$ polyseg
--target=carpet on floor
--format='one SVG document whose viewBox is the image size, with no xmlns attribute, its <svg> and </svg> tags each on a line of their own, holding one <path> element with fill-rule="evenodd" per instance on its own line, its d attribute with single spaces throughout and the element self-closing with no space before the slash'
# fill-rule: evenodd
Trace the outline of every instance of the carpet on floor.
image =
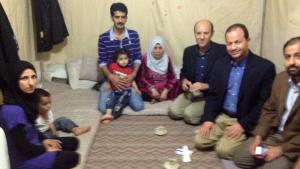
<svg viewBox="0 0 300 169">
<path fill-rule="evenodd" d="M 93 143 L 88 154 L 85 169 L 162 169 L 165 161 L 169 159 L 177 159 L 180 164 L 180 169 L 222 169 L 221 163 L 214 151 L 208 151 L 202 152 L 194 148 L 192 143 L 194 134 L 197 127 L 184 124 L 184 122 L 171 120 L 166 116 L 129 116 L 123 115 L 122 117 L 106 125 L 100 125 L 99 127 Z M 194 153 L 192 155 L 192 162 L 183 164 L 181 160 L 182 156 L 175 154 L 175 149 L 187 144 Z M 153 133 L 156 127 L 163 125 L 168 129 L 168 134 L 164 136 L 158 136 Z"/>
</svg>

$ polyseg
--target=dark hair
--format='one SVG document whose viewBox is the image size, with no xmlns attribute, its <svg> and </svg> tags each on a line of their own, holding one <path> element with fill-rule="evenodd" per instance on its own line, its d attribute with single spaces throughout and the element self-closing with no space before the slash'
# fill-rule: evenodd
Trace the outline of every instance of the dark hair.
<svg viewBox="0 0 300 169">
<path fill-rule="evenodd" d="M 115 63 L 116 62 L 118 58 L 121 54 L 127 55 L 129 59 L 130 57 L 130 53 L 127 49 L 123 48 L 119 48 L 121 49 L 117 49 L 113 55 L 113 59 Z"/>
<path fill-rule="evenodd" d="M 40 101 L 42 97 L 50 97 L 51 96 L 49 92 L 48 91 L 41 88 L 36 88 L 35 91 L 37 98 L 38 101 Z"/>
<path fill-rule="evenodd" d="M 225 33 L 225 35 L 230 32 L 238 28 L 242 29 L 242 30 L 244 33 L 244 37 L 247 39 L 249 39 L 249 33 L 247 27 L 243 24 L 239 23 L 235 23 L 237 24 L 234 24 L 228 27 Z"/>
<path fill-rule="evenodd" d="M 285 50 L 287 46 L 293 45 L 297 43 L 300 43 L 300 36 L 296 36 L 298 37 L 294 37 L 290 39 L 284 44 L 283 48 L 283 52 L 284 54 L 284 50 Z"/>
<path fill-rule="evenodd" d="M 111 16 L 114 16 L 114 12 L 119 11 L 124 12 L 127 17 L 128 11 L 128 10 L 125 4 L 119 2 L 117 3 L 113 3 L 110 8 L 110 12 Z"/>
</svg>

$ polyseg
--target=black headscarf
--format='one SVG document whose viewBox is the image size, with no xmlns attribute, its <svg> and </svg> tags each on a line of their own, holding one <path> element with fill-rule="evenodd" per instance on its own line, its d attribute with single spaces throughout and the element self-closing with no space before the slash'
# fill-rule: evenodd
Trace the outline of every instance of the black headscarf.
<svg viewBox="0 0 300 169">
<path fill-rule="evenodd" d="M 30 69 L 36 72 L 34 66 L 30 63 L 26 61 L 18 61 L 9 65 L 9 70 L 10 85 L 5 87 L 3 91 L 4 99 L 4 103 L 7 104 L 13 105 L 17 105 L 22 107 L 26 115 L 26 116 L 30 123 L 34 124 L 34 122 L 37 116 L 38 108 L 38 103 L 37 98 L 35 92 L 33 93 L 25 93 L 20 89 L 19 85 L 19 81 L 22 74 L 26 69 Z"/>
</svg>

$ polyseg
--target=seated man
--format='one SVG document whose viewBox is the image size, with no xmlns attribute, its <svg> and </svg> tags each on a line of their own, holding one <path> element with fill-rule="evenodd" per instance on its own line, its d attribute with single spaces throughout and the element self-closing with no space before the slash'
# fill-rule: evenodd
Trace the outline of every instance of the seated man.
<svg viewBox="0 0 300 169">
<path fill-rule="evenodd" d="M 212 75 L 209 82 L 210 87 L 207 94 L 205 107 L 203 116 L 201 118 L 202 123 L 195 137 L 195 146 L 200 149 L 205 149 L 216 145 L 215 149 L 220 158 L 231 159 L 234 149 L 243 142 L 253 129 L 259 117 L 260 108 L 267 99 L 269 97 L 272 83 L 275 76 L 275 68 L 274 64 L 267 60 L 252 53 L 248 48 L 248 44 L 250 40 L 248 31 L 245 25 L 241 24 L 232 24 L 226 31 L 225 36 L 227 51 L 231 57 L 224 57 L 218 60 L 215 64 L 212 71 Z"/>
<path fill-rule="evenodd" d="M 98 42 L 99 66 L 105 75 L 107 79 L 100 87 L 100 92 L 98 108 L 102 114 L 106 112 L 106 104 L 105 99 L 110 95 L 112 91 L 109 82 L 110 82 L 117 88 L 123 88 L 127 86 L 132 83 L 136 76 L 138 71 L 141 64 L 141 53 L 139 36 L 137 32 L 133 30 L 125 28 L 125 25 L 127 21 L 127 17 L 128 11 L 126 6 L 122 3 L 112 3 L 110 10 L 111 18 L 113 23 L 113 27 L 109 30 L 100 35 Z M 113 54 L 116 50 L 121 48 L 124 48 L 129 51 L 131 55 L 128 64 L 130 68 L 133 68 L 133 72 L 126 78 L 121 78 L 115 75 L 108 70 L 109 65 L 113 62 Z M 139 111 L 144 109 L 144 103 L 141 95 L 132 90 L 129 99 L 129 106 L 135 111 Z"/>
<path fill-rule="evenodd" d="M 221 45 L 211 41 L 214 32 L 213 25 L 210 21 L 206 20 L 200 20 L 195 24 L 194 29 L 194 33 L 197 44 L 188 47 L 184 50 L 183 61 L 183 66 L 181 70 L 180 75 L 181 87 L 184 93 L 180 94 L 169 108 L 168 114 L 170 118 L 177 120 L 183 119 L 186 123 L 193 124 L 199 124 L 205 102 L 204 103 L 204 98 L 205 92 L 209 87 L 207 82 L 211 72 L 211 70 L 216 60 L 226 55 L 226 50 L 224 45 Z"/>
<path fill-rule="evenodd" d="M 287 41 L 284 46 L 283 51 L 285 59 L 284 65 L 286 70 L 277 75 L 273 84 L 270 98 L 267 101 L 264 105 L 261 111 L 261 115 L 257 125 L 253 132 L 254 137 L 249 138 L 247 141 L 238 147 L 234 155 L 234 160 L 237 165 L 243 168 L 250 168 L 257 167 L 265 169 L 287 169 L 292 167 L 292 165 L 300 155 L 300 101 L 299 97 L 300 71 L 300 37 L 296 37 Z M 262 153 L 258 152 L 259 148 L 256 147 L 261 147 L 265 149 Z"/>
</svg>

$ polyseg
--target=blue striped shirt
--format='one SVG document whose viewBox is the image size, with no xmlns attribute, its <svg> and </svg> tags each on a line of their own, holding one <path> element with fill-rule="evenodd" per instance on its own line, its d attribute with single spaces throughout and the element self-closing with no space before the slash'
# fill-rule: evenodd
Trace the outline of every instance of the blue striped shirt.
<svg viewBox="0 0 300 169">
<path fill-rule="evenodd" d="M 99 57 L 98 61 L 99 67 L 109 66 L 113 61 L 113 55 L 116 50 L 120 48 L 124 48 L 128 50 L 129 50 L 130 54 L 129 62 L 128 66 L 132 67 L 134 63 L 136 64 L 140 64 L 141 62 L 141 52 L 139 36 L 137 32 L 133 30 L 127 29 L 125 27 L 125 35 L 123 39 L 122 40 L 118 40 L 113 31 L 113 29 L 111 29 L 104 33 L 100 35 L 98 42 L 98 53 Z"/>
</svg>

